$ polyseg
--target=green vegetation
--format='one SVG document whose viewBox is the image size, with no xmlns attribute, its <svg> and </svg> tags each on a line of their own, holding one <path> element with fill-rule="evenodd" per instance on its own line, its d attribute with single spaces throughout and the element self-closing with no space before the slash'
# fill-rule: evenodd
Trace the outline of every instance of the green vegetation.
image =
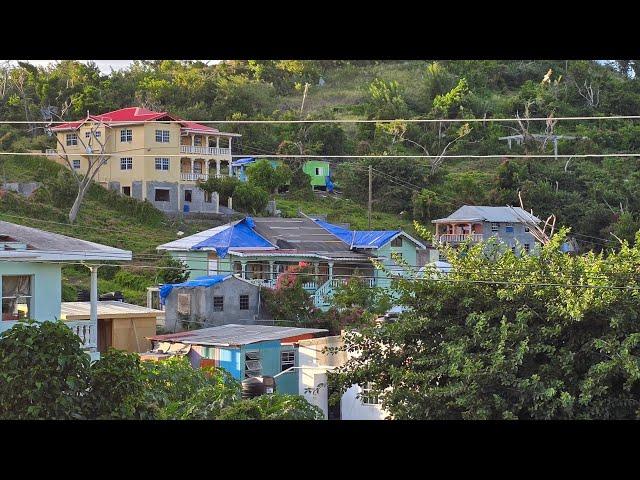
<svg viewBox="0 0 640 480">
<path fill-rule="evenodd" d="M 638 313 L 640 306 L 637 266 L 640 259 L 640 232 L 636 236 L 635 247 L 623 242 L 618 252 L 570 256 L 559 251 L 567 233 L 563 230 L 536 256 L 517 256 L 510 251 L 496 256 L 487 255 L 487 249 L 499 246 L 488 242 L 467 247 L 465 255 L 458 255 L 450 246 L 442 250 L 454 268 L 444 281 L 415 281 L 400 279 L 397 283 L 401 304 L 408 308 L 398 322 L 360 328 L 346 336 L 346 349 L 362 353 L 352 358 L 335 378 L 342 389 L 370 381 L 383 406 L 395 419 L 637 419 L 640 415 L 640 361 Z M 434 269 L 424 275 L 438 275 Z"/>
<path fill-rule="evenodd" d="M 106 419 L 213 420 L 217 419 L 314 420 L 322 418 L 321 411 L 301 397 L 288 395 L 266 395 L 262 398 L 244 400 L 240 398 L 240 384 L 225 370 L 211 367 L 199 369 L 193 369 L 187 358 L 176 357 L 156 362 L 141 362 L 138 355 L 111 349 L 96 362 L 90 363 L 88 354 L 81 350 L 81 339 L 61 322 L 22 322 L 0 335 L 0 419 Z"/>
</svg>

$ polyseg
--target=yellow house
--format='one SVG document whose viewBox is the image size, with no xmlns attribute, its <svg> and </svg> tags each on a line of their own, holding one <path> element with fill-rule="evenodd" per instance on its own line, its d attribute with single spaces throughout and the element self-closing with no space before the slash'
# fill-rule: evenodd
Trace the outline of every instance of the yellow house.
<svg viewBox="0 0 640 480">
<path fill-rule="evenodd" d="M 52 129 L 57 137 L 57 162 L 69 166 L 60 155 L 67 156 L 72 167 L 80 172 L 86 172 L 90 155 L 102 152 L 107 156 L 107 163 L 100 169 L 94 180 L 106 188 L 117 190 L 123 195 L 149 201 L 160 210 L 167 212 L 199 212 L 220 213 L 217 193 L 210 195 L 196 187 L 198 179 L 205 181 L 211 176 L 231 175 L 232 140 L 240 134 L 221 132 L 217 129 L 196 123 L 182 120 L 166 112 L 154 112 L 140 107 L 130 107 L 98 115 L 89 115 L 84 120 L 57 125 Z"/>
</svg>

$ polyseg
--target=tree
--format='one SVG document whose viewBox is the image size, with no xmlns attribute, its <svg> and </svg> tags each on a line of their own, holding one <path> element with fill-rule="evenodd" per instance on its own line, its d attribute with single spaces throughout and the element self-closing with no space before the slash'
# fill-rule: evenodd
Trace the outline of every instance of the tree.
<svg viewBox="0 0 640 480">
<path fill-rule="evenodd" d="M 261 188 L 248 183 L 242 183 L 235 189 L 233 197 L 234 201 L 234 208 L 248 213 L 259 214 L 265 210 L 269 200 L 269 194 Z"/>
<path fill-rule="evenodd" d="M 383 314 L 387 312 L 391 307 L 391 299 L 385 288 L 377 287 L 369 287 L 362 278 L 358 278 L 357 270 L 347 281 L 339 285 L 335 290 L 333 298 L 333 303 L 339 308 L 347 309 L 360 308 L 372 315 Z"/>
<path fill-rule="evenodd" d="M 233 197 L 235 190 L 242 182 L 238 179 L 234 177 L 229 177 L 225 176 L 221 177 L 210 176 L 206 182 L 198 181 L 198 187 L 204 191 L 210 193 L 218 192 L 220 201 L 226 203 L 229 197 Z"/>
<path fill-rule="evenodd" d="M 263 395 L 250 399 L 244 399 L 222 410 L 218 419 L 223 420 L 320 420 L 324 418 L 324 414 L 320 408 L 309 403 L 304 397 L 297 395 L 286 395 L 275 393 L 273 394 Z"/>
<path fill-rule="evenodd" d="M 77 194 L 68 216 L 70 222 L 74 223 L 86 194 L 91 186 L 94 179 L 102 167 L 108 163 L 110 156 L 106 151 L 106 146 L 109 142 L 111 137 L 111 127 L 102 121 L 95 121 L 88 114 L 86 120 L 90 127 L 89 138 L 87 142 L 83 139 L 81 135 L 77 135 L 77 140 L 86 154 L 87 166 L 83 173 L 79 173 L 73 166 L 65 147 L 51 127 L 48 128 L 49 133 L 55 137 L 58 145 L 63 151 L 59 155 L 65 162 L 73 174 L 77 184 Z M 95 132 L 104 132 L 104 137 L 102 137 Z M 78 126 L 74 130 L 78 133 Z"/>
<path fill-rule="evenodd" d="M 310 269 L 308 264 L 301 262 L 301 264 L 287 267 L 286 271 L 277 276 L 275 289 L 265 289 L 262 296 L 262 300 L 266 309 L 276 321 L 293 321 L 298 325 L 305 324 L 313 321 L 319 315 L 319 311 L 314 305 L 308 292 L 303 288 L 303 284 L 310 279 L 309 273 Z"/>
<path fill-rule="evenodd" d="M 499 246 L 491 242 L 466 247 L 464 256 L 449 247 L 442 248 L 453 269 L 438 281 L 437 271 L 427 272 L 423 280 L 398 279 L 396 287 L 400 294 L 400 303 L 408 308 L 398 322 L 362 328 L 346 335 L 346 350 L 360 353 L 352 357 L 337 375 L 337 383 L 343 390 L 354 384 L 371 383 L 383 406 L 395 419 L 631 419 L 640 417 L 640 327 L 638 321 L 640 283 L 636 273 L 640 257 L 639 232 L 633 247 L 624 242 L 619 252 L 570 256 L 559 252 L 568 232 L 561 230 L 537 255 L 518 256 L 509 250 L 490 259 L 487 252 Z"/>
<path fill-rule="evenodd" d="M 266 191 L 270 194 L 276 194 L 278 189 L 285 186 L 291 181 L 292 173 L 290 168 L 286 165 L 279 165 L 274 168 L 268 160 L 259 160 L 247 168 L 248 179 L 249 183 Z"/>
<path fill-rule="evenodd" d="M 61 322 L 41 322 L 28 321 L 20 322 L 0 334 L 0 419 L 74 419 L 83 418 L 83 404 L 86 391 L 89 385 L 88 371 L 89 365 L 89 357 L 81 348 L 81 339 Z"/>
<path fill-rule="evenodd" d="M 190 273 L 188 266 L 183 261 L 174 258 L 168 254 L 164 254 L 162 258 L 158 263 L 158 271 L 157 278 L 160 283 L 180 283 L 188 280 Z"/>
</svg>

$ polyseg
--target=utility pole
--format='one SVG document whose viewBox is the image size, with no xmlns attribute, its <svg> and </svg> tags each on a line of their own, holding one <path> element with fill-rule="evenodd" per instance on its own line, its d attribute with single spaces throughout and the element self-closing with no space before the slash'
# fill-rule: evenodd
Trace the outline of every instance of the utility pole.
<svg viewBox="0 0 640 480">
<path fill-rule="evenodd" d="M 371 229 L 371 222 L 372 200 L 372 165 L 369 165 L 368 170 L 368 227 L 370 231 Z"/>
<path fill-rule="evenodd" d="M 305 87 L 304 89 L 303 96 L 300 113 L 302 114 L 304 108 L 304 104 L 306 99 L 307 94 L 309 85 L 309 83 L 305 83 Z"/>
</svg>

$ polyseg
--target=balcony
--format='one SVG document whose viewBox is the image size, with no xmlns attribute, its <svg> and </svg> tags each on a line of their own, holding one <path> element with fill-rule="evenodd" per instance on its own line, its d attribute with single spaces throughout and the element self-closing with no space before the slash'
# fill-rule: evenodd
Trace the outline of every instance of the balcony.
<svg viewBox="0 0 640 480">
<path fill-rule="evenodd" d="M 188 172 L 188 173 L 183 172 L 180 175 L 181 180 L 186 181 L 192 181 L 194 182 L 199 180 L 203 181 L 207 181 L 210 176 L 209 174 Z M 210 175 L 213 177 L 216 175 Z"/>
<path fill-rule="evenodd" d="M 93 350 L 97 349 L 97 333 L 95 325 L 89 321 L 69 321 L 65 323 L 75 334 L 79 336 L 83 344 L 83 348 Z"/>
<path fill-rule="evenodd" d="M 229 148 L 208 147 L 202 146 L 180 145 L 180 153 L 189 154 L 201 155 L 216 156 L 231 156 L 231 149 Z"/>
<path fill-rule="evenodd" d="M 485 235 L 481 234 L 474 233 L 472 234 L 443 234 L 438 236 L 438 241 L 442 243 L 460 243 L 470 241 L 474 243 L 483 241 Z"/>
</svg>

